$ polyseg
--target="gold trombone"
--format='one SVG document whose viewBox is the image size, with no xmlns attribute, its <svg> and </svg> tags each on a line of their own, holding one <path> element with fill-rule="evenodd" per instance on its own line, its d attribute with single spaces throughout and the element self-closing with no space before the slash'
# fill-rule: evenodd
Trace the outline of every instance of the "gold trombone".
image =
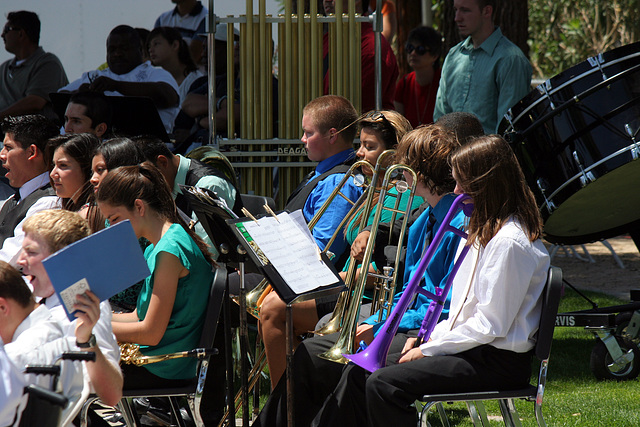
<svg viewBox="0 0 640 427">
<path fill-rule="evenodd" d="M 312 333 L 319 335 L 328 335 L 339 331 L 341 322 L 345 313 L 345 309 L 348 304 L 348 298 L 349 292 L 344 292 L 340 294 L 331 318 L 320 328 Z M 395 154 L 395 150 L 391 149 L 385 151 L 379 155 L 376 163 L 371 182 L 376 186 L 380 174 Z M 367 199 L 360 215 L 361 221 L 358 230 L 359 234 L 365 226 L 370 213 L 377 190 L 368 192 Z M 358 262 L 354 259 L 350 258 L 344 282 L 349 288 L 355 282 Z M 351 212 L 345 217 L 347 218 L 351 217 Z"/>
<path fill-rule="evenodd" d="M 358 323 L 361 303 L 367 281 L 367 277 L 372 274 L 368 272 L 382 211 L 389 210 L 393 212 L 392 221 L 396 214 L 403 214 L 399 239 L 400 243 L 404 238 L 415 192 L 417 178 L 416 173 L 406 165 L 397 164 L 387 168 L 381 188 L 377 207 L 371 227 L 371 233 L 365 249 L 358 279 L 350 287 L 347 299 L 343 307 L 336 307 L 334 311 L 334 316 L 342 320 L 340 327 L 340 334 L 334 346 L 318 356 L 322 358 L 339 363 L 345 364 L 349 362 L 342 353 L 351 353 L 354 349 L 355 334 Z M 379 310 L 386 310 L 391 304 L 395 290 L 395 285 L 397 277 L 397 267 L 391 270 L 387 269 L 388 275 L 373 274 L 373 276 L 383 280 L 386 285 L 387 291 L 383 289 L 377 292 L 387 294 L 380 299 L 384 302 L 380 304 Z M 393 187 L 391 183 L 392 178 L 400 169 L 412 177 L 412 183 L 409 187 L 405 181 L 399 181 L 400 185 L 396 185 L 398 192 L 394 208 L 389 208 L 383 205 L 389 189 Z M 398 209 L 402 193 L 410 189 L 410 194 L 404 211 Z M 401 250 L 399 244 L 395 259 L 395 265 L 398 266 Z"/>
</svg>

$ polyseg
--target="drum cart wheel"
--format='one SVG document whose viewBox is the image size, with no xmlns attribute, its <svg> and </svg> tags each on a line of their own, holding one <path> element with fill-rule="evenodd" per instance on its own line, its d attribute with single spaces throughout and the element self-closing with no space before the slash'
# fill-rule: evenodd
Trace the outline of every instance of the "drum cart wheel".
<svg viewBox="0 0 640 427">
<path fill-rule="evenodd" d="M 631 303 L 606 307 L 600 307 L 594 302 L 564 279 L 563 282 L 574 290 L 592 305 L 591 309 L 565 313 L 559 313 L 556 317 L 556 326 L 575 327 L 583 327 L 594 334 L 596 341 L 590 357 L 590 368 L 595 377 L 600 380 L 628 380 L 636 378 L 640 373 L 640 290 L 631 290 Z"/>
<path fill-rule="evenodd" d="M 595 377 L 600 380 L 630 380 L 636 378 L 640 372 L 640 350 L 636 344 L 625 338 L 609 333 L 602 339 L 598 339 L 591 353 L 590 367 Z"/>
</svg>

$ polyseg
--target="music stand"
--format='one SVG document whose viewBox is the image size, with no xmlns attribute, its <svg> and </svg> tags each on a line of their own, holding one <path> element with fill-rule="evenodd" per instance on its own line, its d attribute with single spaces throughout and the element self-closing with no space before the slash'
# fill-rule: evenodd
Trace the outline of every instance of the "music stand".
<svg viewBox="0 0 640 427">
<path fill-rule="evenodd" d="M 292 309 L 294 304 L 336 294 L 345 290 L 346 286 L 339 276 L 337 271 L 325 253 L 321 253 L 321 260 L 331 271 L 335 278 L 335 282 L 321 287 L 298 294 L 292 289 L 279 272 L 265 256 L 244 227 L 238 225 L 244 222 L 256 221 L 256 219 L 241 218 L 229 220 L 227 222 L 252 261 L 269 281 L 275 291 L 286 304 L 286 358 L 287 410 L 287 426 L 294 427 L 293 395 L 294 391 L 292 362 L 293 364 L 293 339 L 294 335 Z"/>
<path fill-rule="evenodd" d="M 170 140 L 163 123 L 159 115 L 157 108 L 151 99 L 147 97 L 125 96 L 105 96 L 111 107 L 112 113 L 112 121 L 110 129 L 114 136 L 127 136 L 150 135 L 156 136 L 165 142 L 170 142 Z M 55 92 L 49 94 L 51 99 L 54 111 L 58 116 L 60 120 L 64 123 L 64 115 L 68 104 L 72 94 L 67 92 L 61 93 Z"/>
<path fill-rule="evenodd" d="M 246 361 L 248 332 L 246 313 L 245 294 L 246 290 L 244 280 L 245 264 L 247 256 L 245 251 L 234 234 L 227 225 L 226 220 L 238 219 L 237 215 L 214 193 L 208 189 L 179 185 L 184 196 L 191 206 L 196 216 L 213 243 L 219 251 L 218 261 L 234 267 L 240 269 L 240 294 L 239 298 L 240 312 L 240 333 L 241 359 L 240 364 L 242 387 L 243 419 L 243 425 L 248 426 L 248 378 Z M 235 413 L 232 358 L 231 349 L 231 323 L 229 307 L 231 302 L 229 291 L 229 285 L 227 280 L 225 295 L 224 313 L 225 325 L 224 331 L 225 337 L 225 357 L 227 377 L 227 393 L 228 417 L 227 421 L 230 425 Z M 252 271 L 258 271 L 256 267 L 252 267 Z"/>
</svg>

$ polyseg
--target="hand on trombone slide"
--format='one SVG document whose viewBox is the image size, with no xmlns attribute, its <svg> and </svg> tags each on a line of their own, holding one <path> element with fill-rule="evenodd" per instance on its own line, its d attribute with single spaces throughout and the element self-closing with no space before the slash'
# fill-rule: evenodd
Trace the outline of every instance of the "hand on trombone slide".
<svg viewBox="0 0 640 427">
<path fill-rule="evenodd" d="M 364 231 L 359 233 L 351 246 L 350 254 L 352 258 L 357 260 L 362 261 L 363 257 L 370 235 L 370 231 Z"/>
<path fill-rule="evenodd" d="M 404 346 L 402 351 L 402 355 L 398 361 L 398 363 L 404 363 L 423 358 L 424 356 L 421 351 L 420 348 L 415 346 L 417 338 L 408 338 Z"/>
</svg>

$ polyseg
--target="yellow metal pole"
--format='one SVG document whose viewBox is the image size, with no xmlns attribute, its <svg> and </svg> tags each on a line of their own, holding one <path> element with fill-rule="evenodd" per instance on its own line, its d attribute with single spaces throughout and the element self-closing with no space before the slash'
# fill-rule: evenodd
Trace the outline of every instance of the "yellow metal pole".
<svg viewBox="0 0 640 427">
<path fill-rule="evenodd" d="M 235 139 L 235 112 L 234 108 L 235 102 L 235 73 L 234 58 L 235 52 L 234 27 L 232 22 L 226 23 L 227 37 L 227 117 L 227 137 L 230 139 Z"/>
<path fill-rule="evenodd" d="M 288 87 L 292 87 L 294 83 L 292 76 L 293 67 L 291 55 L 292 49 L 292 0 L 285 0 L 285 12 L 284 16 L 285 20 L 285 49 L 286 53 L 285 64 L 285 71 L 287 78 Z M 294 133 L 294 129 L 290 120 L 287 118 L 286 129 L 286 138 L 291 138 Z M 293 111 L 291 103 L 285 102 L 286 107 L 285 116 L 288 118 L 293 116 Z M 296 130 L 299 125 L 296 125 Z"/>
</svg>

